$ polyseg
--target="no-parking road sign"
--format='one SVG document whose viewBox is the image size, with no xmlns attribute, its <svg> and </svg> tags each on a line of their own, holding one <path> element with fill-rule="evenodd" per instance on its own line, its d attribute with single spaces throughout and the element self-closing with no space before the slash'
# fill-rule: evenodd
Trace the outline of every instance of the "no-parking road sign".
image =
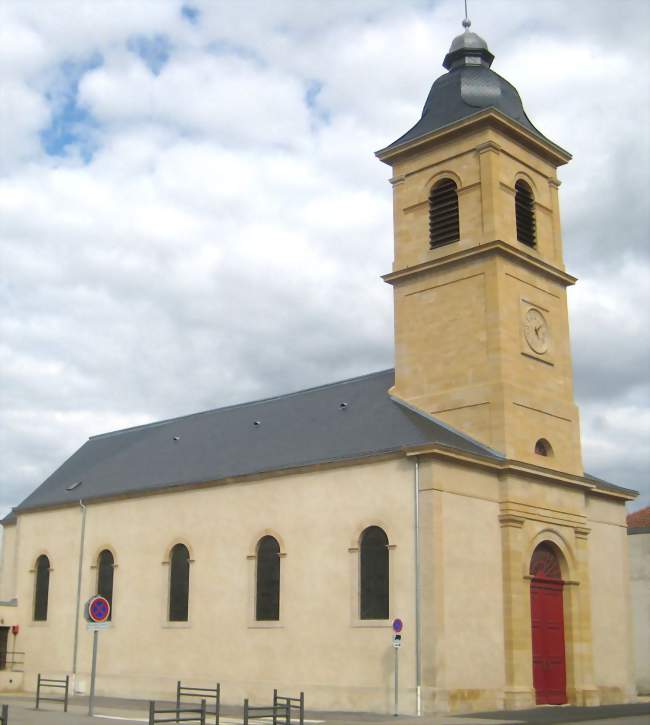
<svg viewBox="0 0 650 725">
<path fill-rule="evenodd" d="M 92 596 L 89 600 L 86 606 L 86 617 L 89 622 L 98 623 L 102 623 L 107 621 L 110 614 L 110 604 L 106 598 L 101 596 Z"/>
</svg>

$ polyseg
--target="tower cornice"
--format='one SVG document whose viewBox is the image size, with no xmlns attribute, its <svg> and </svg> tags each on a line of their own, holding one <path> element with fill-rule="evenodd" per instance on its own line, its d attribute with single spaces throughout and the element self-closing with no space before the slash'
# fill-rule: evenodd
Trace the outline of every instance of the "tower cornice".
<svg viewBox="0 0 650 725">
<path fill-rule="evenodd" d="M 375 152 L 376 157 L 383 162 L 390 165 L 401 156 L 415 152 L 422 152 L 426 147 L 441 143 L 445 143 L 460 135 L 464 135 L 473 130 L 488 127 L 494 128 L 504 133 L 520 143 L 534 153 L 549 161 L 556 167 L 568 163 L 573 156 L 562 148 L 532 133 L 516 122 L 510 119 L 495 108 L 488 108 L 418 138 L 406 142 L 396 147 L 390 146 Z"/>
<path fill-rule="evenodd" d="M 556 281 L 565 286 L 571 286 L 576 283 L 577 278 L 533 255 L 520 250 L 501 240 L 495 240 L 488 243 L 451 253 L 442 257 L 424 262 L 420 264 L 393 271 L 382 276 L 383 280 L 390 284 L 436 269 L 477 258 L 495 255 L 500 255 L 515 260 Z"/>
</svg>

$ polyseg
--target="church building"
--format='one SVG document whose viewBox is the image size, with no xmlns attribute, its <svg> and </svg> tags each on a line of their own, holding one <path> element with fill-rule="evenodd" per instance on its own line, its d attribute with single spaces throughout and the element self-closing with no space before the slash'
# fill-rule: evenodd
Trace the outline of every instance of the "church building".
<svg viewBox="0 0 650 725">
<path fill-rule="evenodd" d="M 517 90 L 491 68 L 494 56 L 467 22 L 442 62 L 446 72 L 434 82 L 418 123 L 376 156 L 391 168 L 394 205 L 394 265 L 383 278 L 394 292 L 395 368 L 307 390 L 93 436 L 3 520 L 5 542 L 0 595 L 0 627 L 10 648 L 24 653 L 24 673 L 10 685 L 33 691 L 37 674 L 73 676 L 75 692 L 88 693 L 92 638 L 84 619 L 84 602 L 98 592 L 111 602 L 111 625 L 100 633 L 97 694 L 173 699 L 177 679 L 196 687 L 220 682 L 223 703 L 268 704 L 274 687 L 292 695 L 304 690 L 307 708 L 392 712 L 394 670 L 393 619 L 403 620 L 399 662 L 399 703 L 403 714 L 522 708 L 542 704 L 622 703 L 634 698 L 625 503 L 637 494 L 590 475 L 583 470 L 578 409 L 574 400 L 566 289 L 577 281 L 564 269 L 557 170 L 571 155 L 541 133 L 527 117 Z M 9 672 L 0 670 L 0 688 L 9 686 Z"/>
</svg>

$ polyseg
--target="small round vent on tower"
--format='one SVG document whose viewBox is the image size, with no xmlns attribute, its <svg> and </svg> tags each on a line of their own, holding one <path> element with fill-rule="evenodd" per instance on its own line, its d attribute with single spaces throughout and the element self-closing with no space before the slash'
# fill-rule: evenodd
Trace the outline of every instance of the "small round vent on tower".
<svg viewBox="0 0 650 725">
<path fill-rule="evenodd" d="M 519 180 L 515 186 L 515 206 L 516 216 L 517 240 L 529 246 L 534 247 L 536 243 L 536 226 L 534 206 L 534 199 L 532 191 L 526 182 Z"/>
<path fill-rule="evenodd" d="M 459 241 L 459 215 L 457 186 L 453 180 L 447 178 L 441 180 L 434 185 L 430 194 L 429 219 L 430 244 L 431 248 Z"/>
</svg>

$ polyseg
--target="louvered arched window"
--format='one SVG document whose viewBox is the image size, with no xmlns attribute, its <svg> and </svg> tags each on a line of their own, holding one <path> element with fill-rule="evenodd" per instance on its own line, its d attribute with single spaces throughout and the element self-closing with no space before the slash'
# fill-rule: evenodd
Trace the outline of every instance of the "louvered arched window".
<svg viewBox="0 0 650 725">
<path fill-rule="evenodd" d="M 97 564 L 98 573 L 97 578 L 97 594 L 105 598 L 109 602 L 110 610 L 108 620 L 112 620 L 113 608 L 113 588 L 114 566 L 114 558 L 112 553 L 108 550 L 104 550 L 99 553 Z"/>
<path fill-rule="evenodd" d="M 459 217 L 458 196 L 456 183 L 452 179 L 446 178 L 437 182 L 432 188 L 429 199 L 429 222 L 430 244 L 432 248 L 460 240 L 459 229 Z"/>
<path fill-rule="evenodd" d="M 517 240 L 529 246 L 534 247 L 536 243 L 536 225 L 533 193 L 529 185 L 522 180 L 518 180 L 515 185 L 515 206 L 516 218 Z"/>
<path fill-rule="evenodd" d="M 257 546 L 256 575 L 256 621 L 279 621 L 280 587 L 280 548 L 278 542 L 273 536 L 267 535 L 260 539 Z"/>
<path fill-rule="evenodd" d="M 50 563 L 47 555 L 42 555 L 38 557 L 36 564 L 35 579 L 34 610 L 33 615 L 34 621 L 46 621 L 48 612 L 49 581 L 50 577 Z"/>
<path fill-rule="evenodd" d="M 174 546 L 171 551 L 170 564 L 169 607 L 169 621 L 188 621 L 190 559 L 189 552 L 186 546 L 179 543 Z"/>
<path fill-rule="evenodd" d="M 360 619 L 387 619 L 389 615 L 389 560 L 388 539 L 384 531 L 380 527 L 372 526 L 365 529 L 361 536 L 360 549 Z"/>
</svg>

